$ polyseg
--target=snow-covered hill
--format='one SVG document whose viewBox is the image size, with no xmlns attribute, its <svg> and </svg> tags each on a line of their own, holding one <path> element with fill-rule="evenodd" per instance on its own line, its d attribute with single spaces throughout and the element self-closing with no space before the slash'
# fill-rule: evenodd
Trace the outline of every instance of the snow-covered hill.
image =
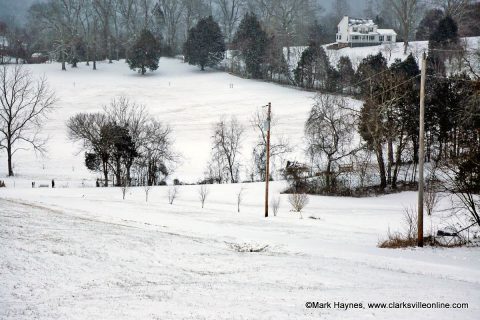
<svg viewBox="0 0 480 320">
<path fill-rule="evenodd" d="M 404 54 L 403 42 L 399 42 L 392 44 L 386 44 L 374 46 L 347 48 L 336 50 L 327 48 L 331 45 L 324 45 L 323 47 L 326 51 L 332 65 L 336 66 L 341 56 L 345 56 L 349 57 L 355 70 L 361 60 L 370 55 L 374 55 L 380 52 L 386 58 L 389 65 L 397 59 L 403 60 L 411 53 L 418 62 L 421 57 L 422 53 L 428 51 L 428 41 L 413 41 L 409 43 L 407 54 Z M 284 47 L 284 56 L 289 63 L 290 71 L 296 68 L 303 52 L 308 47 L 301 46 L 296 47 L 290 47 L 290 54 L 288 54 L 288 49 Z M 464 44 L 467 50 L 476 49 L 480 47 L 480 37 L 469 37 L 461 40 Z"/>
<path fill-rule="evenodd" d="M 213 70 L 202 72 L 196 67 L 185 64 L 178 60 L 162 58 L 158 70 L 143 77 L 129 69 L 123 61 L 112 63 L 100 63 L 97 71 L 93 71 L 82 63 L 78 69 L 70 69 L 66 72 L 62 72 L 59 64 L 28 65 L 35 77 L 45 75 L 52 89 L 54 89 L 59 100 L 45 125 L 45 131 L 50 137 L 47 147 L 48 153 L 46 158 L 36 157 L 32 151 L 21 151 L 15 155 L 15 170 L 19 177 L 38 180 L 55 178 L 60 181 L 77 180 L 87 178 L 93 181 L 92 174 L 85 169 L 83 152 L 79 153 L 81 145 L 73 145 L 67 138 L 66 120 L 79 112 L 97 112 L 113 98 L 120 96 L 125 96 L 146 106 L 149 112 L 165 123 L 172 127 L 175 141 L 175 148 L 183 157 L 182 163 L 171 178 L 178 178 L 184 181 L 196 182 L 202 177 L 210 155 L 211 145 L 212 125 L 222 117 L 236 116 L 247 128 L 242 150 L 242 162 L 245 166 L 249 165 L 255 132 L 250 125 L 250 120 L 257 109 L 271 101 L 273 113 L 278 120 L 278 126 L 272 134 L 272 139 L 281 134 L 287 135 L 298 152 L 291 157 L 300 157 L 303 152 L 302 141 L 304 123 L 311 108 L 313 93 L 263 82 L 243 79 L 218 71 Z M 6 155 L 0 152 L 0 176 L 6 176 Z"/>
<path fill-rule="evenodd" d="M 85 170 L 83 151 L 67 139 L 66 120 L 75 113 L 98 111 L 113 98 L 122 95 L 145 105 L 149 112 L 173 128 L 176 151 L 183 155 L 183 161 L 172 177 L 193 182 L 201 178 L 209 157 L 212 124 L 223 116 L 235 115 L 247 128 L 252 114 L 261 106 L 270 101 L 279 123 L 271 135 L 287 134 L 296 150 L 290 158 L 300 158 L 303 153 L 303 127 L 312 103 L 313 93 L 263 82 L 243 79 L 218 71 L 202 72 L 175 59 L 162 59 L 159 70 L 144 77 L 132 72 L 124 62 L 100 63 L 97 72 L 82 65 L 63 73 L 58 64 L 28 66 L 35 76 L 45 75 L 59 100 L 44 128 L 50 136 L 47 158 L 38 158 L 30 151 L 20 151 L 15 156 L 16 177 L 7 179 L 7 188 L 0 188 L 0 319 L 302 319 L 313 318 L 342 319 L 476 319 L 480 310 L 480 253 L 477 248 L 388 250 L 375 247 L 388 231 L 401 230 L 404 208 L 415 206 L 416 194 L 411 192 L 364 199 L 311 196 L 302 218 L 290 211 L 288 196 L 279 194 L 286 187 L 282 181 L 273 181 L 270 196 L 282 199 L 278 215 L 267 219 L 263 217 L 264 183 L 210 185 L 205 209 L 201 209 L 197 186 L 180 186 L 178 197 L 171 206 L 167 201 L 168 187 L 152 187 L 147 204 L 143 187 L 130 188 L 124 201 L 120 188 L 93 188 L 94 174 Z M 367 307 L 368 302 L 400 303 L 419 302 L 468 303 L 468 309 L 381 309 Z M 311 309 L 304 306 L 311 301 L 327 302 L 362 303 L 362 309 Z M 242 149 L 243 164 L 249 162 L 254 133 L 249 127 Z M 54 178 L 57 188 L 31 188 L 30 182 L 47 183 Z M 6 175 L 6 159 L 3 152 L 0 156 L 0 181 Z M 446 212 L 433 217 L 444 227 Z M 237 212 L 238 195 L 242 192 L 241 213 Z M 428 234 L 430 220 L 426 218 L 426 230 Z M 446 207 L 446 197 L 438 207 Z"/>
<path fill-rule="evenodd" d="M 281 197 L 280 209 L 276 217 L 264 218 L 262 209 L 264 185 L 260 183 L 219 185 L 210 186 L 205 208 L 201 209 L 197 186 L 181 186 L 178 199 L 170 206 L 167 201 L 168 187 L 154 187 L 146 204 L 143 188 L 130 188 L 124 201 L 119 188 L 0 189 L 0 319 L 272 319 L 448 319 L 475 320 L 480 312 L 480 251 L 476 248 L 434 249 L 430 248 L 398 250 L 376 248 L 377 242 L 385 236 L 389 227 L 392 232 L 401 229 L 403 207 L 415 206 L 416 194 L 411 192 L 374 198 L 353 199 L 330 197 L 312 197 L 300 220 L 298 213 L 291 212 L 286 196 L 277 194 L 284 186 L 280 181 L 272 185 L 272 196 Z M 386 303 L 468 303 L 467 309 L 368 308 L 369 302 Z M 304 305 L 309 301 L 331 302 L 332 309 L 309 309 Z M 333 307 L 334 302 L 364 304 L 360 309 Z M 236 211 L 236 194 L 244 187 L 240 214 Z"/>
</svg>

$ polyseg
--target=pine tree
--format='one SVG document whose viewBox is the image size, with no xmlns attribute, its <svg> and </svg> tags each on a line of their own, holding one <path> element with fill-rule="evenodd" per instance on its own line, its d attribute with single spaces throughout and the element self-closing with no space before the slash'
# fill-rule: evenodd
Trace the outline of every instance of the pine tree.
<svg viewBox="0 0 480 320">
<path fill-rule="evenodd" d="M 438 25 L 434 32 L 430 35 L 428 47 L 429 50 L 427 64 L 429 74 L 433 73 L 442 74 L 446 73 L 445 60 L 450 60 L 457 55 L 457 51 L 461 49 L 459 43 L 458 28 L 456 23 L 451 17 L 447 16 L 439 21 Z"/>
<path fill-rule="evenodd" d="M 350 87 L 353 83 L 354 78 L 355 76 L 355 72 L 353 68 L 352 63 L 349 57 L 347 56 L 341 56 L 337 64 L 337 68 L 339 75 L 339 81 L 341 86 L 345 88 L 347 88 L 347 92 L 351 92 L 351 88 Z"/>
<path fill-rule="evenodd" d="M 130 57 L 127 62 L 132 70 L 140 69 L 139 70 L 143 76 L 146 73 L 147 69 L 153 71 L 158 69 L 158 64 L 160 56 L 160 46 L 158 42 L 150 31 L 145 29 L 141 32 L 140 36 L 131 49 Z"/>
<path fill-rule="evenodd" d="M 309 46 L 303 53 L 297 67 L 294 72 L 296 83 L 300 86 L 311 89 L 315 87 L 325 89 L 328 82 L 329 75 L 333 75 L 329 61 L 324 49 L 316 43 L 312 42 Z"/>
<path fill-rule="evenodd" d="M 225 48 L 224 38 L 221 32 L 221 30 L 217 22 L 216 23 L 211 15 L 210 17 L 200 20 L 197 25 L 189 30 L 187 40 L 184 46 L 185 61 L 192 65 L 198 65 L 203 72 L 206 66 L 212 67 L 218 64 L 224 58 Z"/>
<path fill-rule="evenodd" d="M 241 51 L 243 57 L 246 65 L 246 71 L 253 78 L 262 78 L 263 73 L 262 66 L 264 62 L 268 44 L 268 37 L 266 33 L 262 28 L 255 14 L 251 13 L 247 13 L 242 20 L 236 33 L 233 42 L 235 48 Z"/>
<path fill-rule="evenodd" d="M 426 12 L 423 18 L 420 22 L 416 32 L 416 37 L 415 35 L 416 40 L 428 40 L 434 32 L 438 26 L 439 22 L 443 17 L 443 11 L 435 8 L 436 9 L 431 9 Z"/>
</svg>

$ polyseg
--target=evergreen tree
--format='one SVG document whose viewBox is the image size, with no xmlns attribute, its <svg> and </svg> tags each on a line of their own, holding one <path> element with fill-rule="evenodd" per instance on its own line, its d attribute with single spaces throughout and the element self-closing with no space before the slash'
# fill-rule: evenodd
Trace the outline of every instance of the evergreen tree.
<svg viewBox="0 0 480 320">
<path fill-rule="evenodd" d="M 297 67 L 294 72 L 296 83 L 300 86 L 311 89 L 316 88 L 325 89 L 329 79 L 329 74 L 333 74 L 332 73 L 328 58 L 323 48 L 316 43 L 311 43 L 307 49 L 303 52 Z"/>
<path fill-rule="evenodd" d="M 347 56 L 341 56 L 337 64 L 337 68 L 339 76 L 339 82 L 342 87 L 347 88 L 347 93 L 350 93 L 351 89 L 350 87 L 353 83 L 355 75 L 355 72 L 352 65 L 350 58 Z"/>
<path fill-rule="evenodd" d="M 317 44 L 320 45 L 328 43 L 330 39 L 329 38 L 327 34 L 325 26 L 321 24 L 316 20 L 315 20 L 313 24 L 309 28 L 309 30 L 308 39 L 311 44 L 312 42 Z"/>
<path fill-rule="evenodd" d="M 200 20 L 197 25 L 189 30 L 187 39 L 184 48 L 185 61 L 192 65 L 198 65 L 203 72 L 206 66 L 212 67 L 219 63 L 224 58 L 225 48 L 224 38 L 221 32 L 221 30 L 217 22 L 216 23 L 211 15 L 210 17 Z"/>
<path fill-rule="evenodd" d="M 143 76 L 148 69 L 152 71 L 157 70 L 160 56 L 160 46 L 158 42 L 153 35 L 149 30 L 144 29 L 141 33 L 140 36 L 131 49 L 131 52 L 127 61 L 129 65 L 130 69 L 134 70 L 139 69 L 139 70 Z"/>
<path fill-rule="evenodd" d="M 446 16 L 446 17 L 440 20 L 437 27 L 434 32 L 430 36 L 429 41 L 433 42 L 438 44 L 445 45 L 449 43 L 458 43 L 459 38 L 458 37 L 458 29 L 457 24 L 450 16 Z"/>
<path fill-rule="evenodd" d="M 387 64 L 385 57 L 379 52 L 378 54 L 374 55 L 370 55 L 363 59 L 359 65 L 355 77 L 357 82 L 361 82 L 359 86 L 363 96 L 370 93 L 375 89 L 374 87 L 376 82 L 370 80 L 374 80 L 375 76 L 383 72 L 388 69 Z M 371 81 L 366 81 L 368 79 Z"/>
<path fill-rule="evenodd" d="M 434 73 L 445 75 L 446 71 L 445 61 L 451 59 L 459 53 L 455 51 L 461 49 L 459 43 L 458 28 L 456 22 L 451 17 L 447 16 L 439 21 L 438 25 L 434 32 L 430 35 L 428 48 L 429 50 L 427 64 L 428 62 L 428 70 L 429 74 Z"/>
<path fill-rule="evenodd" d="M 242 20 L 236 33 L 233 42 L 234 47 L 238 50 L 240 50 L 244 59 L 247 73 L 253 78 L 262 78 L 263 74 L 262 65 L 264 62 L 268 44 L 268 37 L 266 33 L 262 28 L 255 14 L 251 13 L 247 13 Z"/>
<path fill-rule="evenodd" d="M 426 12 L 424 17 L 420 22 L 416 32 L 416 37 L 415 35 L 416 40 L 428 40 L 433 33 L 434 33 L 438 26 L 440 21 L 443 17 L 443 11 L 439 9 L 431 9 Z"/>
</svg>

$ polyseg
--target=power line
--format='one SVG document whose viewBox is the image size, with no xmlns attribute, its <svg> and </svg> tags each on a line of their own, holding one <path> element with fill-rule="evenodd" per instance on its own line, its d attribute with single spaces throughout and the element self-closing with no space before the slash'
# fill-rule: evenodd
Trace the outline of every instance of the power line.
<svg viewBox="0 0 480 320">
<path fill-rule="evenodd" d="M 480 80 L 480 79 L 466 79 L 451 77 L 447 77 L 435 75 L 427 75 L 427 77 L 431 78 L 435 78 L 448 80 L 457 81 L 469 82 L 478 83 Z"/>
<path fill-rule="evenodd" d="M 376 97 L 380 95 L 384 94 L 397 88 L 422 75 L 419 75 L 421 74 L 414 76 L 395 86 L 382 91 L 374 95 L 370 96 L 372 98 Z"/>
</svg>

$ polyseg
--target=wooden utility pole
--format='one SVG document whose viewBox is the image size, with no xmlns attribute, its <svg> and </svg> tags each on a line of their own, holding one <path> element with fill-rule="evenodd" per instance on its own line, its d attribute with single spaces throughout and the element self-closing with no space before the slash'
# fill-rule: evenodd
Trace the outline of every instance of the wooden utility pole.
<svg viewBox="0 0 480 320">
<path fill-rule="evenodd" d="M 424 135 L 424 120 L 425 108 L 424 104 L 425 100 L 426 60 L 426 55 L 424 51 L 422 58 L 421 69 L 420 105 L 419 133 L 419 169 L 418 192 L 418 223 L 417 227 L 418 231 L 417 244 L 419 247 L 423 247 L 424 240 L 423 237 L 423 222 L 424 200 Z"/>
<path fill-rule="evenodd" d="M 267 130 L 266 152 L 266 156 L 265 181 L 265 213 L 265 217 L 268 217 L 269 195 L 269 176 L 270 154 L 270 140 L 271 118 L 271 103 L 268 103 L 268 107 L 266 124 Z"/>
</svg>

